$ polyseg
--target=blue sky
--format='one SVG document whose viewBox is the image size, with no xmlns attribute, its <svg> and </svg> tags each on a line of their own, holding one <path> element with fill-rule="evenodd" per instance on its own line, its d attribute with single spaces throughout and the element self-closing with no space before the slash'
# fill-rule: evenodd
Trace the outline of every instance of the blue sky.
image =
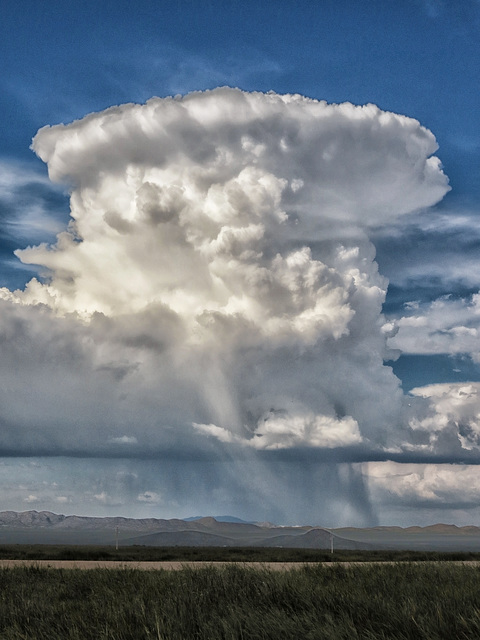
<svg viewBox="0 0 480 640">
<path fill-rule="evenodd" d="M 401 473 L 385 452 L 401 445 L 370 435 L 370 443 L 383 447 L 384 471 L 373 467 L 379 455 L 363 453 L 361 475 L 373 498 L 371 509 L 338 471 L 338 502 L 345 505 L 337 523 L 333 507 L 325 506 L 331 525 L 372 520 L 403 523 L 428 522 L 443 515 L 461 523 L 480 517 L 465 506 L 447 513 L 441 510 L 462 483 L 444 465 L 451 445 L 453 462 L 459 442 L 472 479 L 477 477 L 476 385 L 461 393 L 457 384 L 480 383 L 480 325 L 478 318 L 480 223 L 480 100 L 480 4 L 478 0 L 330 1 L 178 1 L 31 2 L 21 0 L 0 6 L 0 287 L 22 290 L 34 275 L 46 284 L 68 264 L 54 263 L 32 254 L 13 255 L 14 250 L 56 242 L 56 235 L 66 229 L 70 215 L 69 194 L 71 170 L 55 183 L 48 180 L 46 166 L 29 147 L 41 127 L 67 124 L 111 107 L 226 86 L 248 91 L 298 94 L 329 103 L 375 104 L 382 110 L 413 118 L 433 133 L 450 189 L 443 197 L 432 197 L 432 206 L 418 205 L 403 218 L 369 226 L 367 233 L 380 274 L 389 281 L 383 308 L 385 320 L 397 326 L 388 346 L 396 352 L 386 364 L 394 369 L 404 393 L 434 384 L 457 385 L 415 394 L 415 402 L 428 397 L 429 409 L 420 407 L 413 430 L 420 441 L 403 447 Z M 5 470 L 16 478 L 8 491 L 10 508 L 20 510 L 27 506 L 94 513 L 117 511 L 135 515 L 162 510 L 172 515 L 189 515 L 188 487 L 169 498 L 171 475 L 155 482 L 152 459 L 143 477 L 137 466 L 145 453 L 127 454 L 121 471 L 108 462 L 109 485 L 94 460 L 103 456 L 123 459 L 122 446 L 140 442 L 141 436 L 116 430 L 117 418 L 105 408 L 91 417 L 102 434 L 97 449 L 52 435 L 46 425 L 56 418 L 45 408 L 50 392 L 42 388 L 23 397 L 15 381 L 16 373 L 2 372 L 14 406 L 28 405 L 32 418 L 8 406 L 2 415 L 5 432 L 18 430 L 22 437 L 4 440 Z M 209 502 L 207 489 L 214 477 L 204 482 L 202 508 L 236 510 L 235 516 L 286 519 L 269 484 L 276 472 L 259 470 L 265 460 L 250 463 L 262 488 L 263 501 L 272 505 L 265 515 L 246 498 L 247 489 L 231 478 L 243 472 L 218 472 L 217 499 Z M 42 344 L 41 318 L 20 321 L 33 324 L 29 339 L 38 346 L 38 361 L 22 364 L 42 377 L 41 350 L 83 330 L 54 318 L 57 333 Z M 198 422 L 209 439 L 239 444 L 226 425 L 191 410 L 191 422 Z M 79 489 L 58 456 L 88 458 L 90 485 Z M 60 402 L 59 416 L 85 410 L 78 378 Z M 345 400 L 336 400 L 336 430 L 348 429 L 347 419 L 361 420 L 346 408 L 354 391 L 345 389 Z M 115 330 L 129 348 L 145 337 L 145 325 L 135 338 L 125 337 L 133 324 L 124 308 Z M 139 356 L 126 351 L 114 367 L 119 381 L 138 365 Z M 439 451 L 409 456 L 415 446 L 425 453 L 428 410 L 436 425 L 429 438 L 442 443 Z M 139 391 L 129 413 L 147 406 L 156 393 L 152 380 Z M 83 422 L 62 417 L 60 431 L 81 434 Z M 36 152 L 54 166 L 45 137 L 37 140 Z M 4 322 L 8 351 L 17 340 L 12 319 Z M 418 486 L 432 497 L 428 509 L 420 492 L 410 492 L 408 481 L 418 476 Z M 174 459 L 179 458 L 184 436 L 168 442 Z M 457 439 L 442 430 L 447 422 L 462 424 Z M 322 255 L 321 237 L 311 239 L 313 255 L 318 261 Z M 183 469 L 194 485 L 208 472 Z M 35 315 L 38 309 L 25 294 L 22 309 Z M 57 353 L 63 367 L 78 347 Z M 185 420 L 169 409 L 169 429 Z M 292 474 L 292 487 L 302 490 L 299 470 Z M 82 161 L 94 169 L 103 168 L 86 154 Z M 42 469 L 36 481 L 30 466 L 33 459 Z M 277 413 L 272 429 L 287 428 Z M 55 493 L 53 485 L 61 478 L 66 490 Z M 437 486 L 450 482 L 448 499 Z M 238 468 L 238 453 L 227 452 L 215 456 L 232 456 Z M 20 353 L 11 353 L 9 362 L 23 361 Z M 119 449 L 105 454 L 103 441 Z M 344 443 L 348 447 L 355 443 L 354 431 Z M 366 240 L 360 240 L 360 252 L 367 251 Z M 468 399 L 458 410 L 458 395 Z M 151 414 L 145 409 L 145 424 L 151 423 Z M 315 417 L 312 429 L 324 429 Z M 27 464 L 29 481 L 21 481 Z M 125 478 L 136 487 L 125 490 Z M 272 358 L 266 370 L 276 371 Z M 118 153 L 112 143 L 109 158 Z M 218 381 L 217 394 L 226 394 Z M 343 454 L 342 465 L 352 461 Z M 79 494 L 91 496 L 82 503 Z"/>
</svg>

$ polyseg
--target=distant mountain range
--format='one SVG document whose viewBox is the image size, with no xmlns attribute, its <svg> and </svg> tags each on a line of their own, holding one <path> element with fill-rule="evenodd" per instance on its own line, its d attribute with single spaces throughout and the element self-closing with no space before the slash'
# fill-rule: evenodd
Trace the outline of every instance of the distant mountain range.
<svg viewBox="0 0 480 640">
<path fill-rule="evenodd" d="M 221 522 L 232 522 L 244 524 L 258 524 L 254 521 L 246 521 L 241 519 L 234 516 L 226 515 L 221 516 L 215 515 L 217 516 L 212 516 L 216 521 Z M 194 517 L 183 518 L 184 521 L 189 522 L 203 519 L 206 516 L 192 516 Z"/>
<path fill-rule="evenodd" d="M 85 517 L 60 515 L 45 511 L 30 511 L 19 513 L 11 511 L 0 512 L 0 543 L 89 544 L 114 544 L 117 534 L 120 545 L 168 546 L 277 546 L 311 548 L 330 548 L 332 536 L 337 548 L 348 549 L 368 548 L 368 543 L 345 540 L 320 527 L 280 527 L 269 523 L 259 524 L 245 522 L 231 516 L 215 518 L 211 517 L 196 517 L 192 519 L 138 519 L 118 517 Z"/>
<path fill-rule="evenodd" d="M 247 546 L 330 549 L 332 542 L 335 549 L 362 549 L 463 550 L 480 551 L 480 528 L 440 524 L 424 527 L 409 527 L 339 528 L 330 530 L 317 526 L 279 526 L 268 523 L 254 523 L 241 520 L 232 516 L 196 517 L 185 519 L 138 519 L 119 517 L 99 517 L 67 516 L 45 511 L 29 511 L 23 512 L 5 511 L 0 513 L 0 544 L 85 544 L 114 545 L 117 535 L 120 545 L 171 546 Z"/>
</svg>

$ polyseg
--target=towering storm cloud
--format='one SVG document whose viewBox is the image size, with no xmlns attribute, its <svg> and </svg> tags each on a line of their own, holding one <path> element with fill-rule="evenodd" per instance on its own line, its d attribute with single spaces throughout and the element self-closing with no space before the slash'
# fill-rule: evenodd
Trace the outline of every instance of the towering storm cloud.
<svg viewBox="0 0 480 640">
<path fill-rule="evenodd" d="M 396 329 L 381 316 L 387 283 L 378 271 L 369 231 L 438 202 L 449 188 L 436 156 L 436 138 L 415 120 L 379 110 L 376 106 L 331 105 L 295 95 L 248 93 L 226 88 L 112 108 L 70 124 L 42 128 L 31 146 L 48 165 L 50 178 L 71 188 L 71 223 L 52 246 L 40 245 L 15 252 L 23 263 L 38 266 L 40 278 L 31 280 L 23 291 L 1 290 L 2 375 L 9 385 L 2 387 L 2 452 L 16 454 L 174 457 L 187 462 L 200 459 L 231 460 L 219 483 L 235 499 L 251 483 L 274 503 L 276 482 L 291 506 L 298 500 L 302 460 L 340 463 L 368 459 L 369 452 L 402 452 L 426 446 L 419 434 L 435 411 L 421 393 L 407 402 L 386 360 L 396 355 L 386 344 Z M 361 476 L 351 467 L 336 478 L 343 502 L 367 505 L 367 498 L 354 495 Z"/>
</svg>

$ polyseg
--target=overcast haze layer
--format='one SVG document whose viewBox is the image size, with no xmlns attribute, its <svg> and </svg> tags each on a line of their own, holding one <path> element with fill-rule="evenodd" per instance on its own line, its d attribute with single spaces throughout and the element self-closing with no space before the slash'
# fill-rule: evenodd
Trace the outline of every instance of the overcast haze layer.
<svg viewBox="0 0 480 640">
<path fill-rule="evenodd" d="M 131 11 L 124 2 L 69 6 L 23 2 L 2 9 L 2 131 L 0 139 L 0 478 L 6 510 L 42 509 L 76 514 L 175 517 L 227 513 L 252 520 L 326 525 L 427 524 L 439 521 L 478 525 L 480 498 L 480 391 L 478 217 L 479 118 L 478 81 L 480 6 L 475 0 L 459 2 L 411 0 L 394 4 L 378 1 L 361 8 L 354 2 L 255 4 L 140 3 Z"/>
</svg>

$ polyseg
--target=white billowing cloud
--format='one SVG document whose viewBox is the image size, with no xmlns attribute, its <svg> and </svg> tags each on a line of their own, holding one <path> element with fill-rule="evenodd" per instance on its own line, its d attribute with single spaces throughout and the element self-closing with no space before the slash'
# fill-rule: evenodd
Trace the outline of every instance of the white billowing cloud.
<svg viewBox="0 0 480 640">
<path fill-rule="evenodd" d="M 379 501 L 406 506 L 424 506 L 448 509 L 467 509 L 478 508 L 480 501 L 480 476 L 478 466 L 472 465 L 430 464 L 400 464 L 392 462 L 369 462 L 367 472 L 371 489 Z"/>
<path fill-rule="evenodd" d="M 277 449 L 303 445 L 324 448 L 333 448 L 337 446 L 345 446 L 359 444 L 362 440 L 357 422 L 350 416 L 339 418 L 311 414 L 296 416 L 282 415 L 278 416 L 271 412 L 256 429 L 253 443 L 256 448 Z"/>
<path fill-rule="evenodd" d="M 403 353 L 424 354 L 469 354 L 475 362 L 480 361 L 480 294 L 475 294 L 468 299 L 452 299 L 449 295 L 439 298 L 430 303 L 422 304 L 411 302 L 406 307 L 406 315 L 395 320 L 395 325 L 398 330 L 396 334 L 390 339 L 389 344 L 392 348 L 400 349 Z"/>
<path fill-rule="evenodd" d="M 387 283 L 378 271 L 369 231 L 439 201 L 449 188 L 437 158 L 435 137 L 413 119 L 381 111 L 376 106 L 330 105 L 296 95 L 249 93 L 227 88 L 115 107 L 70 124 L 42 128 L 33 140 L 33 149 L 47 163 L 51 179 L 71 187 L 71 222 L 52 246 L 44 244 L 15 252 L 24 264 L 38 265 L 44 280 L 32 279 L 22 291 L 0 290 L 1 448 L 7 452 L 117 456 L 208 455 L 241 450 L 260 460 L 262 450 L 363 448 L 377 450 L 399 447 L 405 437 L 404 401 L 399 382 L 383 361 L 390 352 L 385 342 L 393 332 L 381 314 Z M 111 505 L 114 493 L 107 489 L 94 493 L 95 500 Z M 346 495 L 354 490 L 345 479 Z"/>
<path fill-rule="evenodd" d="M 411 395 L 427 399 L 430 404 L 428 414 L 415 416 L 410 421 L 410 426 L 413 430 L 428 433 L 430 438 L 430 444 L 434 445 L 440 437 L 446 434 L 458 440 L 462 449 L 469 451 L 480 449 L 480 383 L 445 383 L 429 385 L 410 390 Z"/>
<path fill-rule="evenodd" d="M 299 415 L 283 412 L 278 415 L 271 410 L 257 425 L 252 438 L 245 441 L 224 428 L 213 425 L 203 425 L 194 423 L 194 427 L 206 434 L 214 436 L 223 442 L 245 444 L 254 448 L 270 450 L 304 446 L 308 447 L 331 448 L 358 444 L 362 441 L 357 422 L 349 416 L 342 418 L 310 414 Z"/>
</svg>

